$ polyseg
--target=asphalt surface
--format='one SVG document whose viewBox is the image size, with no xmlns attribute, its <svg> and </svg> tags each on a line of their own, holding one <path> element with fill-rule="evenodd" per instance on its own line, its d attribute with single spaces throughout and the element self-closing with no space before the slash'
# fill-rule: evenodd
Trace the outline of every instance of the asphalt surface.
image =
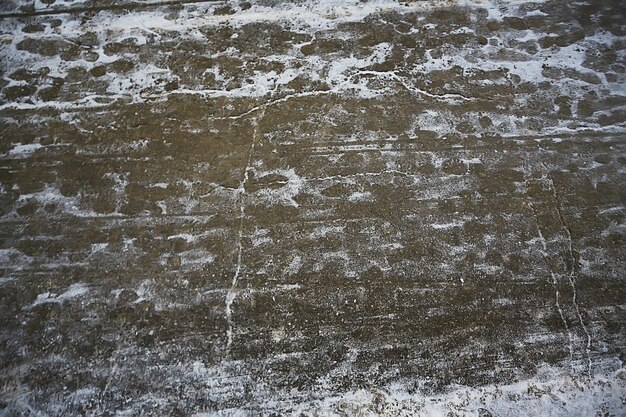
<svg viewBox="0 0 626 417">
<path fill-rule="evenodd" d="M 6 2 L 0 17 L 0 416 L 133 415 L 277 415 L 618 416 L 626 413 L 625 314 L 626 14 L 623 2 L 296 2 L 81 2 Z"/>
</svg>

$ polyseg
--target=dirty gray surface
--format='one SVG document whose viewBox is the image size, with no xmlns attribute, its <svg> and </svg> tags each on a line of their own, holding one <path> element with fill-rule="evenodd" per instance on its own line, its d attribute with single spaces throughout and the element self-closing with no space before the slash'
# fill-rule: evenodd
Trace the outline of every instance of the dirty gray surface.
<svg viewBox="0 0 626 417">
<path fill-rule="evenodd" d="M 276 2 L 175 4 L 38 16 L 37 10 L 92 5 L 68 0 L 61 2 L 14 2 L 3 10 L 27 15 L 0 19 L 0 415 L 454 415 L 623 415 L 626 390 L 624 379 L 625 268 L 625 10 L 622 2 Z"/>
</svg>

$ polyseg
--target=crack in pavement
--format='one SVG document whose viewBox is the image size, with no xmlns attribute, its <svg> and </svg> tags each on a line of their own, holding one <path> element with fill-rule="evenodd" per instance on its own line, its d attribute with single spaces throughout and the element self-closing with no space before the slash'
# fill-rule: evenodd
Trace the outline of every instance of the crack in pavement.
<svg viewBox="0 0 626 417">
<path fill-rule="evenodd" d="M 573 371 L 573 358 L 574 354 L 573 341 L 573 336 L 570 328 L 566 321 L 560 301 L 560 293 L 558 289 L 559 281 L 550 264 L 548 261 L 547 248 L 547 243 L 541 229 L 536 208 L 532 201 L 529 201 L 528 204 L 532 211 L 535 222 L 535 225 L 538 236 L 543 248 L 542 255 L 545 261 L 551 276 L 551 280 L 555 293 L 555 306 L 557 309 L 568 338 L 569 344 L 568 342 L 569 359 L 570 371 Z M 532 198 L 526 194 L 530 200 Z"/>
<path fill-rule="evenodd" d="M 571 265 L 566 272 L 567 272 L 568 280 L 573 292 L 572 297 L 572 303 L 576 312 L 577 318 L 586 337 L 586 345 L 585 350 L 587 358 L 587 365 L 589 377 L 593 376 L 591 356 L 590 357 L 592 340 L 591 336 L 583 320 L 578 302 L 578 297 L 576 285 L 576 271 L 577 261 L 574 254 L 572 234 L 570 229 L 565 220 L 562 210 L 561 202 L 552 176 L 548 173 L 546 177 L 549 182 L 550 188 L 555 204 L 555 208 L 561 225 L 564 230 L 568 240 L 568 253 Z M 549 172 L 546 166 L 542 162 L 542 165 L 547 172 Z"/>
<path fill-rule="evenodd" d="M 251 167 L 252 160 L 256 144 L 260 138 L 259 125 L 265 114 L 265 109 L 262 109 L 260 114 L 254 120 L 254 129 L 252 138 L 252 142 L 249 149 L 247 160 L 242 179 L 239 186 L 236 191 L 240 214 L 239 219 L 239 224 L 237 240 L 237 253 L 236 264 L 230 288 L 227 293 L 225 301 L 225 313 L 228 326 L 226 335 L 227 339 L 226 349 L 229 351 L 233 341 L 233 335 L 234 325 L 232 317 L 232 305 L 236 297 L 238 290 L 238 281 L 241 273 L 243 257 L 243 236 L 245 217 L 245 205 L 244 198 L 246 185 L 249 181 L 249 174 Z"/>
</svg>

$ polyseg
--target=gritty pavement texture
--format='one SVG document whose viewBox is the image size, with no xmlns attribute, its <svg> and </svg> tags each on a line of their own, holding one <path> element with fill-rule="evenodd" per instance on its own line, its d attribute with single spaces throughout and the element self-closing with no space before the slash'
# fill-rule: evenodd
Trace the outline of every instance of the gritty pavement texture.
<svg viewBox="0 0 626 417">
<path fill-rule="evenodd" d="M 625 327 L 626 10 L 623 1 L 418 1 L 332 1 L 168 2 L 12 0 L 0 6 L 0 416 L 8 416 L 502 416 L 626 416 Z"/>
</svg>

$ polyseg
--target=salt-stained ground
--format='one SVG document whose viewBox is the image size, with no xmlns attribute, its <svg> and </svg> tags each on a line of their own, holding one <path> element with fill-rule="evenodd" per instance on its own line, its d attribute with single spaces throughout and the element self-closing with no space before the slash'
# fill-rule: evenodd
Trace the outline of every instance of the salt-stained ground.
<svg viewBox="0 0 626 417">
<path fill-rule="evenodd" d="M 259 0 L 239 2 L 92 0 L 8 0 L 0 3 L 0 411 L 2 416 L 543 416 L 626 416 L 626 373 L 623 366 L 626 343 L 626 207 L 626 8 L 621 0 L 524 2 L 516 0 L 418 1 Z"/>
</svg>

